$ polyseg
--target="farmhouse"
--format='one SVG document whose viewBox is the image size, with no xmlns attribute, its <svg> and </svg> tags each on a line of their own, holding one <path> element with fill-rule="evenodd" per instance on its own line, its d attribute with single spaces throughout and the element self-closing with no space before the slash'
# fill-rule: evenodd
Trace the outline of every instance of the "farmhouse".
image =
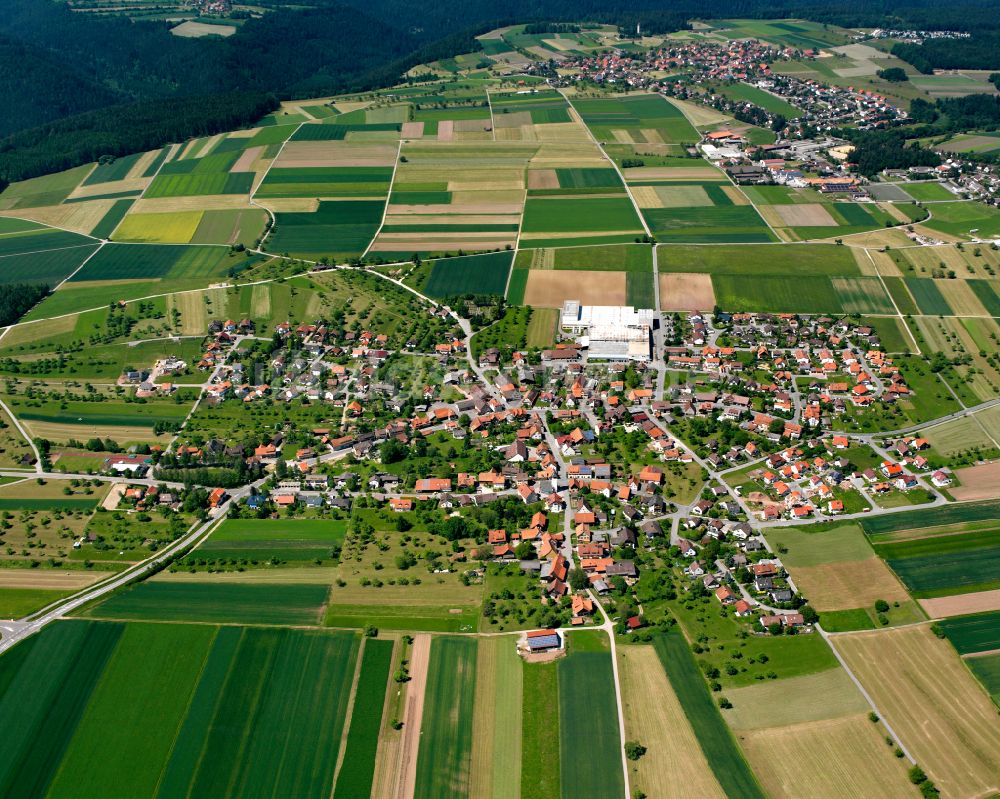
<svg viewBox="0 0 1000 799">
<path fill-rule="evenodd" d="M 526 635 L 526 643 L 528 652 L 534 654 L 558 650 L 561 650 L 563 646 L 563 640 L 561 634 L 556 630 L 535 630 L 529 631 Z"/>
</svg>

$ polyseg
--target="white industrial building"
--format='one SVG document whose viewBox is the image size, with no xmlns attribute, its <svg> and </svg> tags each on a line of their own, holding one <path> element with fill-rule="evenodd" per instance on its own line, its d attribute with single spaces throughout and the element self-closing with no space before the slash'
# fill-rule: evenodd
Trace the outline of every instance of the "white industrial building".
<svg viewBox="0 0 1000 799">
<path fill-rule="evenodd" d="M 651 358 L 651 336 L 656 315 L 652 309 L 636 309 L 631 306 L 601 306 L 583 305 L 577 301 L 565 301 L 561 316 L 561 326 L 577 335 L 582 348 L 586 349 L 590 360 L 648 362 Z"/>
</svg>

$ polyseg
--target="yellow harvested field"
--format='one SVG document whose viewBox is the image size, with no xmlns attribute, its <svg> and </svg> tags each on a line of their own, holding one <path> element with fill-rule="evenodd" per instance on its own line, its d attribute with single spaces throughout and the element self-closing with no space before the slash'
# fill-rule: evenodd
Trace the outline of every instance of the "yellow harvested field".
<svg viewBox="0 0 1000 799">
<path fill-rule="evenodd" d="M 949 642 L 935 637 L 927 624 L 894 629 L 831 636 L 831 640 L 913 756 L 945 796 L 968 797 L 988 796 L 1000 791 L 1000 718 L 995 705 L 964 665 Z"/>
<path fill-rule="evenodd" d="M 533 169 L 528 171 L 527 189 L 554 189 L 559 188 L 558 175 L 554 169 Z"/>
<path fill-rule="evenodd" d="M 146 171 L 156 159 L 161 150 L 158 149 L 143 153 L 137 161 L 132 166 L 126 176 L 126 179 L 141 179 Z"/>
<path fill-rule="evenodd" d="M 946 301 L 956 316 L 975 316 L 990 317 L 989 313 L 965 280 L 939 280 L 934 283 L 940 290 Z"/>
<path fill-rule="evenodd" d="M 912 242 L 902 230 L 895 228 L 888 229 L 884 228 L 876 230 L 843 236 L 844 245 L 877 249 L 888 245 L 895 248 L 907 246 L 912 246 Z"/>
<path fill-rule="evenodd" d="M 590 141 L 586 128 L 579 124 L 563 122 L 533 125 L 537 140 L 545 142 L 561 141 L 582 143 Z"/>
<path fill-rule="evenodd" d="M 664 207 L 663 200 L 655 186 L 635 186 L 629 188 L 629 192 L 637 205 L 641 208 L 647 209 L 660 208 Z"/>
<path fill-rule="evenodd" d="M 845 670 L 837 666 L 821 672 L 727 690 L 726 695 L 734 706 L 725 713 L 726 720 L 734 730 L 773 728 L 865 713 L 871 708 Z M 761 712 L 761 708 L 768 708 L 766 713 Z"/>
<path fill-rule="evenodd" d="M 18 569 L 0 569 L 0 588 L 59 590 L 75 591 L 84 588 L 110 576 L 109 572 L 74 570 L 40 569 Z"/>
<path fill-rule="evenodd" d="M 661 199 L 662 207 L 671 208 L 706 207 L 714 205 L 713 201 L 709 198 L 703 186 L 658 186 L 653 189 Z"/>
<path fill-rule="evenodd" d="M 908 601 L 908 595 L 900 582 L 880 558 L 874 556 L 863 561 L 842 561 L 813 566 L 799 566 L 789 567 L 795 584 L 809 599 L 811 604 L 819 611 L 842 610 L 872 605 L 879 598 L 891 603 L 896 601 L 903 602 Z"/>
<path fill-rule="evenodd" d="M 517 128 L 526 125 L 532 125 L 531 115 L 528 111 L 500 114 L 494 115 L 494 125 L 497 130 L 508 128 Z M 456 130 L 462 129 L 456 125 Z"/>
<path fill-rule="evenodd" d="M 9 328 L 0 340 L 0 346 L 11 347 L 27 344 L 52 336 L 69 333 L 75 330 L 78 319 L 78 314 L 71 314 L 53 319 L 49 319 L 17 324 Z"/>
<path fill-rule="evenodd" d="M 453 192 L 462 192 L 471 191 L 486 192 L 524 190 L 524 179 L 522 174 L 505 180 L 497 180 L 481 179 L 473 174 L 461 180 L 452 180 L 447 182 L 447 190 Z"/>
<path fill-rule="evenodd" d="M 196 158 L 201 158 L 206 156 L 224 139 L 226 134 L 221 133 L 207 138 L 204 143 L 194 156 Z"/>
<path fill-rule="evenodd" d="M 941 618 L 1000 610 L 1000 589 L 935 598 L 917 600 L 927 615 L 932 618 Z"/>
<path fill-rule="evenodd" d="M 784 225 L 792 227 L 804 227 L 825 226 L 834 227 L 838 224 L 822 204 L 814 203 L 783 205 L 772 206 L 782 220 Z"/>
<path fill-rule="evenodd" d="M 255 204 L 269 209 L 275 212 L 316 212 L 319 207 L 319 200 L 316 198 L 267 198 L 266 200 L 258 199 L 254 200 Z"/>
<path fill-rule="evenodd" d="M 371 142 L 325 141 L 291 141 L 286 143 L 274 165 L 278 168 L 316 167 L 359 166 L 391 166 L 395 163 L 397 148 L 394 144 Z"/>
<path fill-rule="evenodd" d="M 158 198 L 140 199 L 135 202 L 131 209 L 130 214 L 148 214 L 201 211 L 212 210 L 237 210 L 249 208 L 247 197 L 243 195 L 205 195 L 201 196 Z"/>
<path fill-rule="evenodd" d="M 659 181 L 666 180 L 719 180 L 723 179 L 722 173 L 711 167 L 636 167 L 623 170 L 626 180 L 633 181 L 655 180 Z"/>
<path fill-rule="evenodd" d="M 659 285 L 661 310 L 672 311 L 709 311 L 715 307 L 715 297 L 710 274 L 696 273 L 660 273 L 659 278 Z"/>
<path fill-rule="evenodd" d="M 463 206 L 462 211 L 466 213 L 518 213 L 523 204 L 525 198 L 524 189 L 509 189 L 505 190 L 487 192 L 469 191 L 452 192 L 452 206 Z M 429 213 L 448 212 L 436 210 L 444 206 L 423 206 L 430 209 Z"/>
<path fill-rule="evenodd" d="M 960 501 L 979 500 L 1000 497 L 1000 460 L 955 470 L 954 474 L 961 484 L 948 490 L 955 499 Z"/>
<path fill-rule="evenodd" d="M 8 212 L 0 212 L 0 216 L 14 216 L 88 235 L 101 220 L 115 202 L 113 199 L 105 199 L 63 204 L 32 209 L 20 209 Z"/>
<path fill-rule="evenodd" d="M 626 305 L 626 272 L 567 270 L 534 270 L 529 273 L 523 304 L 548 308 L 561 308 L 565 300 L 577 300 L 583 304 L 600 305 Z"/>
<path fill-rule="evenodd" d="M 894 757 L 882 738 L 879 727 L 869 721 L 863 713 L 851 717 L 831 719 L 743 733 L 739 737 L 750 764 L 760 780 L 767 795 L 775 799 L 840 799 L 844 797 L 864 797 L 868 799 L 912 799 L 916 792 L 908 780 L 904 762 Z"/>
<path fill-rule="evenodd" d="M 631 144 L 635 143 L 630 131 L 622 129 L 613 129 L 611 132 L 616 143 L 625 144 Z"/>
<path fill-rule="evenodd" d="M 247 148 L 234 163 L 230 170 L 231 173 L 244 172 L 253 171 L 254 165 L 257 160 L 265 149 L 263 145 Z"/>
<path fill-rule="evenodd" d="M 695 127 L 702 127 L 714 125 L 732 120 L 726 115 L 711 108 L 695 103 L 671 98 L 671 102 L 681 110 L 682 112 Z"/>
<path fill-rule="evenodd" d="M 185 335 L 196 335 L 204 331 L 208 322 L 207 304 L 204 298 L 218 296 L 221 301 L 216 307 L 225 309 L 225 290 L 206 290 L 204 291 L 189 291 L 172 294 L 167 296 L 167 315 L 169 319 L 175 309 L 180 313 L 180 334 Z"/>
<path fill-rule="evenodd" d="M 723 192 L 727 195 L 734 205 L 741 206 L 751 204 L 749 199 L 738 186 L 724 185 L 721 188 Z"/>
<path fill-rule="evenodd" d="M 114 232 L 114 240 L 150 243 L 188 243 L 194 235 L 203 216 L 203 211 L 181 211 L 168 213 L 129 213 Z"/>
<path fill-rule="evenodd" d="M 449 120 L 443 120 L 439 122 L 438 126 L 437 141 L 448 142 L 453 141 L 454 135 L 454 123 Z"/>
<path fill-rule="evenodd" d="M 455 253 L 459 250 L 468 251 L 479 251 L 501 249 L 514 242 L 514 238 L 473 240 L 468 238 L 450 239 L 442 239 L 439 235 L 432 238 L 412 239 L 385 239 L 381 235 L 369 249 L 373 252 L 440 252 Z"/>
<path fill-rule="evenodd" d="M 629 763 L 631 785 L 649 796 L 661 799 L 686 799 L 693 796 L 708 799 L 725 796 L 705 758 L 700 745 L 669 681 L 654 648 L 649 645 L 618 647 L 618 663 L 620 675 L 626 740 L 639 740 L 648 750 L 638 761 Z"/>
<path fill-rule="evenodd" d="M 484 225 L 507 224 L 518 225 L 520 221 L 520 215 L 493 215 L 456 213 L 458 214 L 416 214 L 386 215 L 385 225 L 446 225 L 450 224 L 463 225 Z"/>
<path fill-rule="evenodd" d="M 776 206 L 770 205 L 755 206 L 757 211 L 767 224 L 773 227 L 779 228 L 785 226 L 785 221 L 779 213 Z"/>
<path fill-rule="evenodd" d="M 516 203 L 500 202 L 496 203 L 472 202 L 455 203 L 449 204 L 407 205 L 388 205 L 388 216 L 409 216 L 450 215 L 454 214 L 465 215 L 515 215 L 519 218 L 522 206 L 520 202 Z M 470 199 L 483 200 L 483 195 L 477 195 Z M 471 192 L 462 197 L 470 197 Z"/>
<path fill-rule="evenodd" d="M 172 435 L 168 434 L 157 436 L 150 427 L 111 425 L 101 426 L 56 423 L 32 421 L 24 421 L 25 425 L 32 437 L 41 437 L 57 443 L 64 444 L 70 440 L 92 437 L 109 438 L 121 444 L 128 442 L 152 443 L 169 441 Z"/>
<path fill-rule="evenodd" d="M 227 138 L 232 139 L 244 139 L 253 138 L 256 134 L 260 132 L 261 128 L 257 127 L 253 128 L 242 129 L 230 132 Z"/>
<path fill-rule="evenodd" d="M 128 192 L 138 192 L 144 190 L 151 181 L 151 178 L 137 178 L 103 183 L 86 186 L 80 185 L 70 194 L 68 199 L 80 199 L 89 197 Z"/>
<path fill-rule="evenodd" d="M 423 135 L 425 122 L 420 121 L 410 121 L 402 123 L 401 136 L 404 139 L 410 139 L 421 138 Z"/>
</svg>

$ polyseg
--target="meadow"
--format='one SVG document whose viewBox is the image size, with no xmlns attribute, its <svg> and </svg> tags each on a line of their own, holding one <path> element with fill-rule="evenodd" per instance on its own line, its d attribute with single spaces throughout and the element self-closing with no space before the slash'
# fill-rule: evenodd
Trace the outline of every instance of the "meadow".
<svg viewBox="0 0 1000 799">
<path fill-rule="evenodd" d="M 227 519 L 214 531 L 206 541 L 188 556 L 187 560 L 205 559 L 211 560 L 235 560 L 265 563 L 273 560 L 303 564 L 314 561 L 330 559 L 333 551 L 338 550 L 344 539 L 347 521 L 308 519 L 268 520 L 248 519 Z"/>
<path fill-rule="evenodd" d="M 384 201 L 360 200 L 321 201 L 316 212 L 279 212 L 267 244 L 268 251 L 282 254 L 287 253 L 301 257 L 317 257 L 332 255 L 337 257 L 358 256 L 365 250 L 377 231 L 383 215 Z"/>
<path fill-rule="evenodd" d="M 520 795 L 522 799 L 561 799 L 560 791 L 562 771 L 561 756 L 561 721 L 559 691 L 560 687 L 557 663 L 538 663 L 523 665 L 523 709 L 521 735 L 521 749 L 522 753 Z"/>
<path fill-rule="evenodd" d="M 416 775 L 416 795 L 430 799 L 469 796 L 473 713 L 476 695 L 476 664 L 477 642 L 469 638 L 438 637 L 432 640 Z"/>
<path fill-rule="evenodd" d="M 459 258 L 441 259 L 434 261 L 428 277 L 421 287 L 421 291 L 428 296 L 441 299 L 452 296 L 467 294 L 485 295 L 489 294 L 502 296 L 505 291 L 513 257 L 513 252 L 500 252 Z"/>
<path fill-rule="evenodd" d="M 129 620 L 186 621 L 228 623 L 319 625 L 321 609 L 326 602 L 329 586 L 313 584 L 215 584 L 208 582 L 146 581 L 117 593 L 82 612 L 89 617 Z"/>
<path fill-rule="evenodd" d="M 622 796 L 624 783 L 619 762 L 621 742 L 618 727 L 617 709 L 610 651 L 575 651 L 572 635 L 569 655 L 558 662 L 560 731 L 561 788 L 563 799 L 583 796 L 612 798 Z M 580 746 L 580 733 L 585 729 L 590 745 Z"/>
<path fill-rule="evenodd" d="M 378 741 L 394 646 L 393 642 L 388 640 L 366 639 L 360 666 L 360 675 L 354 698 L 354 707 L 347 736 L 342 765 L 337 775 L 333 799 L 351 799 L 370 795 L 374 774 Z"/>
</svg>

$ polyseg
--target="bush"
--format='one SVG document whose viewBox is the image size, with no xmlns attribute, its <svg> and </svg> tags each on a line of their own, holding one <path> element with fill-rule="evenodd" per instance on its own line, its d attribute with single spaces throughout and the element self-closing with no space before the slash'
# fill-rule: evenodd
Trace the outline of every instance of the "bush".
<svg viewBox="0 0 1000 799">
<path fill-rule="evenodd" d="M 878 599 L 874 604 L 874 609 L 879 613 L 886 613 L 890 607 L 888 602 L 883 599 Z"/>
<path fill-rule="evenodd" d="M 642 757 L 648 749 L 637 741 L 627 741 L 624 746 L 626 756 L 629 760 L 636 761 Z"/>
</svg>

